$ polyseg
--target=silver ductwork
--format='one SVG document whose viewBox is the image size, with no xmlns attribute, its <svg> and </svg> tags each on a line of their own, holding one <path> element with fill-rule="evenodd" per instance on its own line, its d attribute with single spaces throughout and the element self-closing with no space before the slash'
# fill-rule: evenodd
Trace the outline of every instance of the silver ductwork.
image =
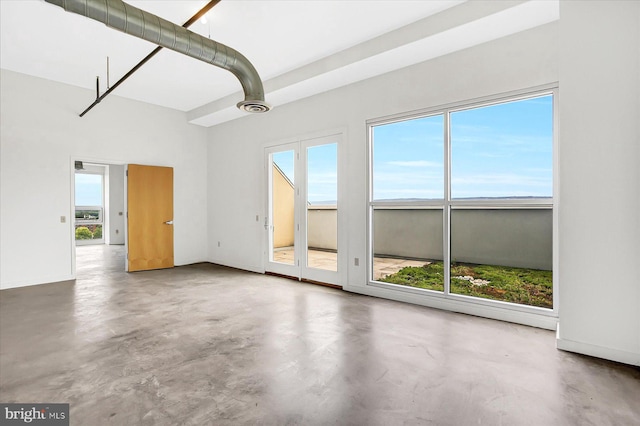
<svg viewBox="0 0 640 426">
<path fill-rule="evenodd" d="M 268 112 L 271 107 L 265 102 L 262 82 L 254 66 L 242 54 L 227 46 L 209 39 L 159 17 L 130 5 L 120 0 L 44 0 L 47 2 L 61 7 L 68 11 L 99 21 L 110 27 L 153 43 L 227 70 L 234 74 L 241 83 L 245 96 L 244 100 L 238 103 L 237 107 L 245 111 L 255 113 Z"/>
</svg>

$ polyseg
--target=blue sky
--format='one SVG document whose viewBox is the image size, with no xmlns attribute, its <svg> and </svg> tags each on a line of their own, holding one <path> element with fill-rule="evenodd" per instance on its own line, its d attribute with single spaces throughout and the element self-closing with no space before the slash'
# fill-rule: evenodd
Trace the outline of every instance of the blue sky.
<svg viewBox="0 0 640 426">
<path fill-rule="evenodd" d="M 337 145 L 333 142 L 332 144 L 318 145 L 307 148 L 307 161 L 308 201 L 312 204 L 335 203 L 337 199 Z M 273 154 L 273 160 L 287 176 L 291 181 L 295 183 L 294 169 L 294 151 L 285 151 Z"/>
<path fill-rule="evenodd" d="M 103 201 L 102 190 L 102 176 L 100 175 L 77 173 L 75 175 L 75 202 L 76 206 L 102 206 Z"/>
<path fill-rule="evenodd" d="M 552 99 L 551 95 L 547 96 L 454 112 L 450 115 L 451 139 L 451 184 L 452 198 L 496 197 L 552 197 L 552 140 L 553 136 Z M 383 125 L 374 127 L 373 192 L 375 200 L 394 199 L 442 199 L 444 194 L 443 116 L 439 115 Z"/>
<path fill-rule="evenodd" d="M 442 199 L 444 195 L 444 179 L 443 152 L 444 122 L 443 117 L 439 115 L 383 125 L 375 127 L 373 133 L 373 187 L 374 199 L 378 200 L 391 199 Z"/>
<path fill-rule="evenodd" d="M 540 97 L 459 111 L 451 113 L 451 184 L 452 198 L 497 197 L 552 197 L 552 151 L 553 129 L 552 95 Z M 444 199 L 444 119 L 441 114 L 377 126 L 373 130 L 373 200 L 414 199 Z M 308 147 L 309 181 L 309 201 L 313 203 L 335 200 L 337 195 L 336 144 Z M 293 182 L 294 155 L 292 150 L 272 155 L 274 160 Z"/>
<path fill-rule="evenodd" d="M 552 197 L 553 129 L 552 96 L 547 96 L 451 113 L 452 198 L 483 197 L 509 197 L 513 196 Z"/>
<path fill-rule="evenodd" d="M 272 156 L 273 161 L 285 174 L 291 182 L 295 184 L 294 167 L 294 151 L 292 150 L 274 153 Z"/>
</svg>

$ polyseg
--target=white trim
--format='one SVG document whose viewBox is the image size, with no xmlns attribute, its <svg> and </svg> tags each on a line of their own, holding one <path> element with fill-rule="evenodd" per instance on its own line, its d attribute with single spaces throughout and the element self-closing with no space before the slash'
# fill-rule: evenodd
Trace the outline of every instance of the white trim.
<svg viewBox="0 0 640 426">
<path fill-rule="evenodd" d="M 381 200 L 371 201 L 371 206 L 377 209 L 384 209 L 407 208 L 407 209 L 414 208 L 418 209 L 431 208 L 438 208 L 442 209 L 444 201 L 443 199 L 432 199 L 428 200 L 405 201 Z"/>
<path fill-rule="evenodd" d="M 451 183 L 452 179 L 451 174 L 451 145 L 450 140 L 451 136 L 450 131 L 450 113 L 445 111 L 443 125 L 443 153 L 444 183 L 443 218 L 443 251 L 442 256 L 444 276 L 443 277 L 443 292 L 439 294 L 443 296 L 451 294 L 451 201 Z"/>
<path fill-rule="evenodd" d="M 124 237 L 125 259 L 125 272 L 130 272 L 128 267 L 129 263 L 128 258 L 129 253 L 128 233 L 129 233 L 128 226 L 128 170 L 129 164 L 124 164 L 124 189 L 123 193 L 124 201 L 124 212 L 125 216 L 124 221 Z"/>
<path fill-rule="evenodd" d="M 274 148 L 299 142 L 304 141 L 335 136 L 340 136 L 345 137 L 348 128 L 344 126 L 333 128 L 325 130 L 318 130 L 310 132 L 276 140 L 267 141 L 262 144 L 262 148 Z"/>
<path fill-rule="evenodd" d="M 262 265 L 249 265 L 226 261 L 218 259 L 211 259 L 213 260 L 202 262 L 203 263 L 209 263 L 213 265 L 216 265 L 233 268 L 235 269 L 263 274 L 266 272 Z M 185 266 L 190 264 L 186 264 L 184 265 L 175 265 L 178 266 Z M 196 263 L 201 263 L 200 261 Z"/>
<path fill-rule="evenodd" d="M 556 348 L 560 350 L 572 352 L 595 357 L 637 366 L 640 366 L 640 353 L 636 353 L 619 350 L 601 346 L 564 339 L 558 337 L 556 341 Z"/>
<path fill-rule="evenodd" d="M 390 283 L 379 281 L 372 281 L 368 284 L 373 287 L 377 287 L 394 291 L 408 292 L 416 295 L 420 297 L 431 298 L 447 299 L 479 304 L 535 314 L 547 316 L 557 317 L 552 309 L 529 305 L 472 296 L 462 294 L 452 293 L 450 291 L 444 292 Z M 445 281 L 447 274 L 447 268 L 445 271 Z M 450 275 L 448 281 L 450 284 Z"/>
<path fill-rule="evenodd" d="M 79 219 L 75 218 L 75 213 L 74 216 L 76 225 L 93 224 L 103 224 L 104 220 L 104 210 L 107 210 L 102 206 L 88 206 L 82 205 L 84 206 L 75 206 L 75 210 L 98 210 L 98 217 L 96 220 L 88 219 Z"/>
<path fill-rule="evenodd" d="M 72 156 L 70 159 L 70 204 L 71 204 L 69 212 L 70 212 L 67 222 L 69 227 L 70 236 L 71 254 L 71 273 L 75 280 L 76 270 L 76 255 L 75 222 L 75 161 L 82 161 L 77 158 Z"/>
<path fill-rule="evenodd" d="M 552 165 L 553 171 L 553 185 L 552 189 L 553 193 L 552 226 L 552 281 L 553 303 L 553 311 L 555 315 L 559 317 L 559 308 L 560 304 L 559 293 L 559 279 L 561 266 L 559 260 L 559 242 L 560 238 L 559 225 L 560 198 L 559 183 L 559 145 L 558 141 L 559 135 L 559 89 L 556 87 L 553 91 L 553 102 L 552 106 L 553 112 L 553 144 L 552 149 L 553 161 Z"/>
<path fill-rule="evenodd" d="M 366 120 L 367 126 L 372 126 L 409 120 L 415 118 L 438 115 L 444 112 L 451 112 L 472 108 L 492 105 L 515 100 L 544 96 L 545 94 L 556 94 L 558 86 L 558 82 L 546 84 L 525 89 L 512 91 L 456 102 L 444 104 L 432 107 L 384 116 Z"/>
<path fill-rule="evenodd" d="M 510 200 L 505 200 L 505 202 L 488 203 L 480 202 L 480 201 L 472 203 L 463 203 L 459 204 L 454 201 L 450 202 L 451 208 L 454 210 L 463 210 L 467 209 L 474 210 L 502 210 L 506 209 L 511 210 L 521 209 L 532 210 L 548 210 L 553 208 L 553 202 L 546 203 L 530 202 L 511 204 Z"/>
<path fill-rule="evenodd" d="M 61 282 L 70 281 L 74 281 L 76 278 L 75 274 L 70 275 L 52 276 L 38 278 L 26 280 L 16 281 L 3 283 L 1 290 L 6 290 L 14 288 L 18 288 L 32 286 L 40 285 L 55 284 Z"/>
<path fill-rule="evenodd" d="M 341 280 L 340 273 L 344 267 L 342 252 L 344 247 L 338 237 L 342 229 L 339 218 L 336 216 L 336 242 L 337 246 L 336 267 L 335 271 L 317 268 L 309 267 L 308 250 L 308 213 L 309 209 L 308 198 L 309 176 L 309 148 L 331 145 L 335 145 L 336 163 L 336 208 L 337 216 L 344 216 L 344 208 L 341 203 L 341 189 L 340 184 L 342 176 L 340 168 L 340 148 L 343 143 L 342 133 L 328 136 L 315 138 L 311 139 L 301 140 L 299 148 L 300 156 L 299 166 L 303 180 L 300 186 L 300 222 L 300 237 L 301 249 L 300 254 L 301 278 L 337 285 L 341 285 Z M 331 233 L 334 230 L 326 230 Z"/>
<path fill-rule="evenodd" d="M 289 142 L 291 143 L 277 145 L 270 147 L 265 147 L 264 152 L 264 158 L 266 178 L 267 185 L 265 195 L 266 212 L 265 216 L 268 221 L 267 235 L 265 239 L 266 245 L 264 252 L 264 270 L 270 272 L 300 278 L 300 268 L 299 266 L 300 256 L 299 217 L 298 207 L 299 203 L 301 179 L 299 168 L 299 142 Z M 293 166 L 294 212 L 294 261 L 292 264 L 277 262 L 273 260 L 273 232 L 274 226 L 272 193 L 273 179 L 272 164 L 273 166 L 273 155 L 281 152 L 291 152 L 293 156 Z"/>
<path fill-rule="evenodd" d="M 522 310 L 507 309 L 497 306 L 493 306 L 479 303 L 475 300 L 471 301 L 455 300 L 451 298 L 437 297 L 427 297 L 404 291 L 389 290 L 376 286 L 358 286 L 348 285 L 343 287 L 345 291 L 377 297 L 409 303 L 439 309 L 504 321 L 550 330 L 556 330 L 558 319 L 554 316 L 521 311 Z"/>
</svg>

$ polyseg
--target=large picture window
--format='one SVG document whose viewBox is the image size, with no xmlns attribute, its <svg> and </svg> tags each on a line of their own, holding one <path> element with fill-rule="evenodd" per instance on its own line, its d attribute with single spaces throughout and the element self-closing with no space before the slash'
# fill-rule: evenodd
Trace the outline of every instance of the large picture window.
<svg viewBox="0 0 640 426">
<path fill-rule="evenodd" d="M 470 300 L 490 300 L 553 310 L 552 250 L 553 208 L 553 92 L 549 91 L 496 101 L 445 108 L 422 115 L 369 122 L 370 152 L 370 276 L 372 284 L 413 291 L 424 291 L 455 298 L 475 298 Z"/>
</svg>

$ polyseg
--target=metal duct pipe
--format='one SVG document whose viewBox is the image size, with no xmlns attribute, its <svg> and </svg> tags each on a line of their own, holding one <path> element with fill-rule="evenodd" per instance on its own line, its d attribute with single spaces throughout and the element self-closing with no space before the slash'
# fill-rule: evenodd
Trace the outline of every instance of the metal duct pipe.
<svg viewBox="0 0 640 426">
<path fill-rule="evenodd" d="M 237 104 L 237 107 L 248 112 L 257 113 L 270 111 L 270 105 L 265 102 L 262 82 L 256 70 L 246 57 L 232 48 L 204 37 L 152 14 L 132 6 L 120 0 L 44 0 L 47 2 L 61 7 L 68 11 L 99 21 L 110 27 L 153 43 L 211 64 L 227 70 L 234 74 L 240 82 L 244 91 L 245 99 Z"/>
</svg>

